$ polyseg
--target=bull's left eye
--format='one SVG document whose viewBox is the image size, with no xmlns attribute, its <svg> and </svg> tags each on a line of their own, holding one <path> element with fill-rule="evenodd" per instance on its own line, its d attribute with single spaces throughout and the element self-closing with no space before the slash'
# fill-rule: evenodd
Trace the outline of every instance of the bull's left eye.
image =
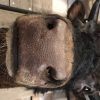
<svg viewBox="0 0 100 100">
<path fill-rule="evenodd" d="M 82 90 L 82 92 L 89 93 L 91 92 L 91 88 L 87 86 L 84 86 Z"/>
</svg>

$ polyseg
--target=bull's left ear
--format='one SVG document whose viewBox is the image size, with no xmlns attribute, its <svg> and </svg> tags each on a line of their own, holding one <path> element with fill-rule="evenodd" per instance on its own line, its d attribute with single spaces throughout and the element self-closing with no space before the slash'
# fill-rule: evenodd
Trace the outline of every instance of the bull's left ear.
<svg viewBox="0 0 100 100">
<path fill-rule="evenodd" d="M 68 10 L 67 14 L 67 18 L 71 20 L 72 22 L 76 20 L 77 19 L 81 20 L 82 22 L 84 20 L 85 12 L 85 8 L 83 3 L 82 0 L 75 0 L 75 1 Z"/>
</svg>

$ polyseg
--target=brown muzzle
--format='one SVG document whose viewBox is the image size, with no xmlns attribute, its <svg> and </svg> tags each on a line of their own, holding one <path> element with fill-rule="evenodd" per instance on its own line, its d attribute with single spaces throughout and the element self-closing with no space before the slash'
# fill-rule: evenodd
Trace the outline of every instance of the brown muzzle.
<svg viewBox="0 0 100 100">
<path fill-rule="evenodd" d="M 72 69 L 73 65 L 72 66 L 74 56 L 73 47 L 74 49 L 72 28 L 69 21 L 66 20 L 66 22 L 63 20 L 54 16 L 31 15 L 25 15 L 27 16 L 22 16 L 17 19 L 14 24 L 9 33 L 9 35 L 7 32 L 7 38 L 6 38 L 8 49 L 7 51 L 6 62 L 8 70 L 10 76 L 15 77 L 15 82 L 16 82 L 23 85 L 34 87 L 51 88 L 55 88 L 60 87 L 64 85 L 68 82 L 70 78 L 72 73 Z"/>
</svg>

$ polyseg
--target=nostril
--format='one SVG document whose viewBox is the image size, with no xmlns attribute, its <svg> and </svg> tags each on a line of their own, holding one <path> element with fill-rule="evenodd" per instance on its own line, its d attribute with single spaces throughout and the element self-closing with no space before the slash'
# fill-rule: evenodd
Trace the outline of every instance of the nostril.
<svg viewBox="0 0 100 100">
<path fill-rule="evenodd" d="M 53 23 L 48 23 L 47 26 L 48 29 L 50 30 L 54 28 L 55 26 L 55 24 Z"/>
<path fill-rule="evenodd" d="M 47 76 L 48 78 L 52 78 L 56 75 L 56 71 L 55 70 L 52 66 L 48 66 L 46 70 L 47 70 Z"/>
<path fill-rule="evenodd" d="M 51 67 L 53 66 L 50 66 L 46 67 L 46 71 L 45 69 L 46 73 L 44 74 L 46 79 L 48 83 L 57 84 L 55 85 L 60 85 L 66 80 L 63 80 L 59 79 L 57 75 L 57 70 L 53 67 L 55 66 Z"/>
<path fill-rule="evenodd" d="M 46 20 L 46 24 L 48 29 L 51 30 L 55 28 L 57 24 L 57 19 L 55 18 L 47 18 Z"/>
</svg>

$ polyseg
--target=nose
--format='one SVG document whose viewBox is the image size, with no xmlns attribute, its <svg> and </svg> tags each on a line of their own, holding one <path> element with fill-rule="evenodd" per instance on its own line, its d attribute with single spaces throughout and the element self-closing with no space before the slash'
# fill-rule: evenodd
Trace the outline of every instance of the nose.
<svg viewBox="0 0 100 100">
<path fill-rule="evenodd" d="M 52 29 L 56 28 L 58 19 L 57 18 L 52 16 L 53 17 L 50 16 L 45 18 L 46 24 L 48 30 L 52 30 Z"/>
<path fill-rule="evenodd" d="M 51 82 L 56 84 L 57 83 L 62 83 L 66 78 L 67 77 L 63 74 L 62 70 L 61 72 L 58 70 L 53 66 L 47 66 L 43 69 L 42 74 L 42 76 L 45 77 L 46 81 Z"/>
<path fill-rule="evenodd" d="M 52 82 L 58 81 L 56 78 L 56 71 L 52 66 L 48 66 L 46 69 L 46 76 L 49 81 L 54 81 Z"/>
</svg>

